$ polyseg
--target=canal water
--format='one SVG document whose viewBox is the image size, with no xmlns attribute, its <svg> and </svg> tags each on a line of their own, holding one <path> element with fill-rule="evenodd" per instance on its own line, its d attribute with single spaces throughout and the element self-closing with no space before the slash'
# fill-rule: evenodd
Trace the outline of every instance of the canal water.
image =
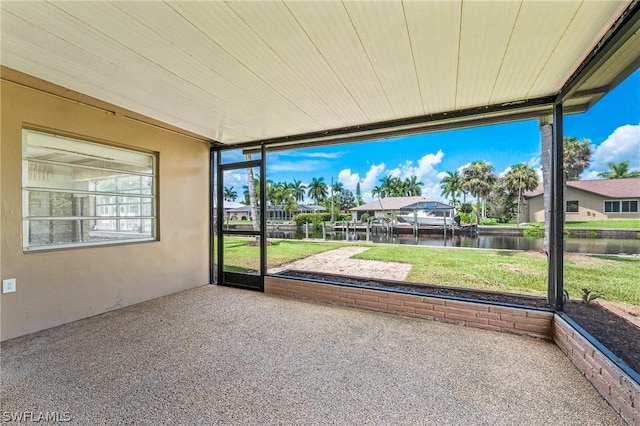
<svg viewBox="0 0 640 426">
<path fill-rule="evenodd" d="M 370 240 L 376 243 L 404 244 L 440 247 L 455 247 L 516 250 L 529 251 L 543 250 L 543 239 L 511 236 L 481 235 L 476 237 L 456 235 L 445 239 L 443 235 L 421 235 L 417 238 L 410 234 L 402 235 L 389 235 L 382 233 L 370 235 Z M 631 240 L 627 239 L 577 238 L 564 238 L 565 252 L 588 254 L 613 254 L 640 255 L 640 239 Z M 326 233 L 326 240 L 343 241 L 347 239 L 351 241 L 366 241 L 366 234 L 362 232 L 349 232 L 347 237 L 343 232 Z M 268 237 L 272 238 L 293 239 L 305 239 L 305 231 L 269 231 Z M 309 238 L 322 239 L 322 232 L 309 232 Z"/>
</svg>

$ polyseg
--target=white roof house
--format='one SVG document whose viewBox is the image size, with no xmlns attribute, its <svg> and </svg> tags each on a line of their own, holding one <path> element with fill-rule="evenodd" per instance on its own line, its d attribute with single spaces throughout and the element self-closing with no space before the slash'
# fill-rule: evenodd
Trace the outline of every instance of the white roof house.
<svg viewBox="0 0 640 426">
<path fill-rule="evenodd" d="M 383 217 L 392 212 L 410 212 L 408 211 L 427 209 L 433 211 L 446 211 L 453 210 L 455 207 L 421 196 L 408 196 L 406 197 L 385 197 L 357 207 L 350 209 L 351 212 L 355 213 L 355 219 L 358 220 L 364 213 L 368 213 L 374 217 Z"/>
</svg>

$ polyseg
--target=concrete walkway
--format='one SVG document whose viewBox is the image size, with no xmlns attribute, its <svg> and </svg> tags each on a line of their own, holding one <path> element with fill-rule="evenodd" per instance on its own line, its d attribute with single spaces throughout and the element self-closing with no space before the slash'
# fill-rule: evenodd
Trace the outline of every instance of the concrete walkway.
<svg viewBox="0 0 640 426">
<path fill-rule="evenodd" d="M 381 313 L 283 299 L 253 292 L 214 286 L 205 286 L 2 343 L 0 350 L 2 387 L 0 397 L 1 413 L 54 413 L 72 418 L 72 424 L 234 424 L 262 425 L 267 424 L 544 425 L 622 425 L 622 421 L 552 342 Z"/>
<path fill-rule="evenodd" d="M 383 278 L 389 280 L 405 281 L 412 267 L 411 263 L 388 262 L 368 260 L 352 259 L 351 257 L 355 255 L 366 251 L 370 249 L 369 247 L 361 247 L 354 246 L 350 247 L 344 247 L 324 252 L 275 268 L 269 269 L 269 273 L 274 274 L 287 269 L 318 272 L 322 272 L 359 277 L 372 278 Z"/>
</svg>

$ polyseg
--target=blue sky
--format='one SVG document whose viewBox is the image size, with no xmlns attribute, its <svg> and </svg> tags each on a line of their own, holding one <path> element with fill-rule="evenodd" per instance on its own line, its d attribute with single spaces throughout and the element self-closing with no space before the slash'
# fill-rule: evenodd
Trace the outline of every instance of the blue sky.
<svg viewBox="0 0 640 426">
<path fill-rule="evenodd" d="M 268 154 L 267 163 L 268 179 L 276 182 L 297 179 L 306 184 L 314 177 L 323 177 L 328 184 L 333 179 L 342 183 L 345 188 L 354 190 L 359 181 L 365 202 L 371 200 L 370 190 L 387 174 L 402 178 L 415 174 L 424 184 L 423 195 L 435 199 L 441 199 L 439 183 L 447 171 L 458 170 L 473 161 L 479 160 L 490 161 L 498 174 L 504 173 L 511 166 L 520 162 L 528 163 L 536 169 L 540 169 L 540 136 L 537 119 L 527 121 L 428 134 L 381 141 L 296 150 Z M 585 113 L 565 116 L 564 125 L 564 135 L 590 139 L 594 150 L 591 167 L 581 175 L 583 179 L 596 179 L 597 173 L 607 169 L 607 162 L 629 160 L 632 170 L 640 170 L 640 70 L 638 70 Z M 242 194 L 242 182 L 235 186 L 237 193 Z M 238 182 L 243 181 L 242 177 L 238 176 Z"/>
</svg>

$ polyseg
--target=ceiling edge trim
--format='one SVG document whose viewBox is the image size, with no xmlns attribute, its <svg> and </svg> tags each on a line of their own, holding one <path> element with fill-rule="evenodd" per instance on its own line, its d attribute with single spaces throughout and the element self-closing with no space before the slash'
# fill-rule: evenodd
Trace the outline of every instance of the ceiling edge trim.
<svg viewBox="0 0 640 426">
<path fill-rule="evenodd" d="M 555 96 L 549 96 L 529 100 L 525 100 L 435 114 L 347 127 L 275 138 L 252 141 L 244 143 L 228 145 L 220 148 L 232 149 L 253 148 L 264 145 L 271 151 L 279 148 L 286 149 L 296 146 L 304 147 L 371 140 L 375 140 L 469 127 L 535 118 L 547 114 L 551 114 Z"/>
<path fill-rule="evenodd" d="M 223 144 L 203 135 L 198 134 L 147 116 L 109 103 L 41 79 L 11 68 L 1 65 L 0 68 L 0 79 L 34 90 L 48 94 L 69 101 L 101 110 L 113 114 L 117 114 L 125 118 L 188 138 L 214 146 Z"/>
</svg>

